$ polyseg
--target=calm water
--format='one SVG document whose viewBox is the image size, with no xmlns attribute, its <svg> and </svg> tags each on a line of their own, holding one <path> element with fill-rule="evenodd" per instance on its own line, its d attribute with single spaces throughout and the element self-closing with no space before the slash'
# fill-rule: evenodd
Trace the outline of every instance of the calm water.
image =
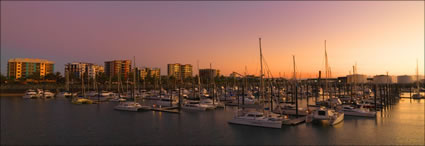
<svg viewBox="0 0 425 146">
<path fill-rule="evenodd" d="M 377 118 L 359 118 L 346 116 L 344 122 L 333 127 L 328 126 L 327 123 L 305 123 L 295 126 L 285 126 L 281 129 L 272 129 L 228 124 L 227 121 L 232 118 L 235 108 L 229 108 L 203 112 L 184 112 L 177 114 L 147 111 L 138 113 L 116 111 L 112 108 L 118 103 L 104 103 L 96 105 L 73 105 L 66 99 L 42 100 L 25 100 L 20 97 L 1 97 L 1 144 L 54 144 L 71 145 L 96 144 L 102 145 L 111 144 L 119 144 L 123 145 L 132 144 L 211 144 L 215 145 L 224 144 L 250 144 L 254 145 L 265 144 L 291 145 L 297 144 L 404 144 L 424 145 L 424 100 L 401 99 L 399 103 L 391 107 L 386 111 L 378 114 Z"/>
</svg>

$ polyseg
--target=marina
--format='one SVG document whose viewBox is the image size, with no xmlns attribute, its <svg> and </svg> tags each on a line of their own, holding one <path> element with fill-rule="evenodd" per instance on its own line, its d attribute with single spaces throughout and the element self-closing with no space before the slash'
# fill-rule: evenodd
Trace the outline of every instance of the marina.
<svg viewBox="0 0 425 146">
<path fill-rule="evenodd" d="M 343 2 L 333 1 L 249 1 L 206 1 L 202 2 L 184 1 L 147 2 L 141 1 L 122 2 L 118 1 L 105 2 L 83 1 L 53 3 L 42 1 L 27 2 L 1 1 L 1 31 L 0 100 L 0 145 L 211 145 L 425 145 L 425 79 L 423 1 L 396 2 L 356 1 Z"/>
<path fill-rule="evenodd" d="M 128 112 L 122 112 L 112 109 L 118 103 L 112 102 L 89 105 L 74 105 L 66 98 L 26 100 L 18 96 L 1 96 L 1 131 L 7 131 L 2 133 L 2 144 L 12 145 L 43 144 L 63 144 L 63 142 L 74 145 L 89 144 L 97 144 L 101 145 L 112 144 L 122 144 L 126 145 L 139 144 L 191 144 L 209 144 L 218 145 L 223 143 L 240 145 L 253 144 L 268 144 L 289 145 L 300 144 L 307 145 L 316 144 L 325 145 L 334 144 L 338 145 L 345 144 L 365 145 L 374 144 L 420 145 L 424 143 L 424 112 L 425 102 L 423 98 L 419 100 L 406 98 L 401 98 L 396 104 L 389 106 L 378 112 L 376 118 L 368 118 L 347 116 L 342 123 L 329 127 L 327 122 L 311 123 L 302 123 L 292 126 L 283 125 L 281 129 L 273 129 L 229 124 L 227 123 L 237 111 L 237 107 L 228 107 L 211 111 L 199 112 L 182 111 L 178 114 L 156 111 Z M 325 139 L 332 136 L 331 141 Z M 130 131 L 134 134 L 125 134 Z M 304 104 L 307 101 L 299 101 Z M 268 139 L 262 141 L 257 139 Z M 144 104 L 144 100 L 139 102 Z"/>
</svg>

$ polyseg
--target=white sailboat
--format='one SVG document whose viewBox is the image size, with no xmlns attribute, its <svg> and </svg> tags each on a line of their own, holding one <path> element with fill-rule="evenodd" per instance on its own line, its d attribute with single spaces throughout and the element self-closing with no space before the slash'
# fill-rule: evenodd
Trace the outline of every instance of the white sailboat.
<svg viewBox="0 0 425 146">
<path fill-rule="evenodd" d="M 419 77 L 419 70 L 418 65 L 418 61 L 417 59 L 417 63 L 416 76 L 416 84 L 417 86 L 416 93 L 412 95 L 412 98 L 415 99 L 421 99 L 425 98 L 424 95 L 420 94 L 420 90 L 419 83 L 420 82 Z"/>
<path fill-rule="evenodd" d="M 229 121 L 228 122 L 232 124 L 236 124 L 252 126 L 256 126 L 270 128 L 281 128 L 283 123 L 283 118 L 281 117 L 272 116 L 271 113 L 269 116 L 265 116 L 264 113 L 264 102 L 263 104 L 263 108 L 262 112 L 261 112 L 254 110 L 244 110 L 238 111 L 236 115 Z M 260 58 L 261 71 L 260 74 L 260 98 L 264 100 L 264 91 L 263 86 L 264 88 L 263 79 L 263 66 L 262 62 L 263 60 L 261 44 L 261 38 L 259 38 Z"/>
<path fill-rule="evenodd" d="M 144 107 L 139 103 L 136 100 L 136 98 L 134 94 L 135 87 L 136 81 L 136 74 L 135 70 L 136 72 L 135 63 L 135 56 L 133 62 L 134 62 L 133 66 L 134 64 L 133 75 L 133 91 L 132 98 L 133 96 L 133 101 L 121 102 L 116 106 L 115 107 L 116 110 L 131 111 L 137 111 L 142 108 Z"/>
<path fill-rule="evenodd" d="M 72 99 L 72 103 L 75 104 L 92 104 L 93 102 L 93 101 L 87 98 L 86 97 L 85 91 L 84 80 L 84 75 L 81 75 L 82 85 L 82 93 L 81 97 L 77 97 Z"/>
<path fill-rule="evenodd" d="M 237 115 L 232 119 L 228 122 L 234 124 L 246 125 L 270 128 L 282 128 L 282 120 L 278 118 L 270 117 L 265 116 L 263 112 L 253 111 L 238 111 Z"/>
<path fill-rule="evenodd" d="M 348 105 L 343 105 L 342 108 L 342 113 L 343 111 L 344 115 L 351 116 L 368 117 L 376 117 L 376 113 L 377 112 L 373 111 L 368 110 L 370 109 L 364 108 L 361 106 L 360 108 L 356 108 Z"/>
</svg>

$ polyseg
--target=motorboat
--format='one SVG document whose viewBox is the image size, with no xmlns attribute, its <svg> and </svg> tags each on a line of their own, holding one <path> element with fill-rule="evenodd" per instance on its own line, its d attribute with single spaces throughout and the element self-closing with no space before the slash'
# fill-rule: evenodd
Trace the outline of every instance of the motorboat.
<svg viewBox="0 0 425 146">
<path fill-rule="evenodd" d="M 41 90 L 39 93 L 40 97 L 47 98 L 54 98 L 55 94 L 51 92 L 48 90 L 43 90 L 45 91 Z"/>
<path fill-rule="evenodd" d="M 344 118 L 344 113 L 342 112 L 338 112 L 332 109 L 329 109 L 325 107 L 324 107 L 319 108 L 319 109 L 312 112 L 312 115 L 310 115 L 306 117 L 308 122 L 315 121 L 320 121 L 324 120 L 325 121 L 329 121 L 330 125 L 335 125 L 342 122 Z"/>
<path fill-rule="evenodd" d="M 26 99 L 37 98 L 40 96 L 35 90 L 30 89 L 28 90 L 27 90 L 25 94 L 22 98 Z"/>
</svg>

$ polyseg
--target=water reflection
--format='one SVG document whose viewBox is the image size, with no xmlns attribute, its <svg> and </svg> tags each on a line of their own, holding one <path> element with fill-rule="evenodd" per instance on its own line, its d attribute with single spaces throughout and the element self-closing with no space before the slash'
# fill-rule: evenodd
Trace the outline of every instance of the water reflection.
<svg viewBox="0 0 425 146">
<path fill-rule="evenodd" d="M 281 129 L 274 129 L 228 124 L 227 121 L 231 119 L 238 108 L 234 107 L 204 112 L 183 112 L 180 114 L 176 114 L 153 111 L 137 112 L 127 112 L 117 111 L 112 108 L 119 103 L 103 103 L 96 105 L 72 105 L 68 99 L 38 100 L 24 100 L 19 97 L 1 97 L 1 144 L 50 144 L 54 145 L 61 144 L 71 144 L 76 145 L 93 144 L 104 145 L 108 144 L 131 145 L 137 144 L 141 145 L 152 144 L 188 144 L 195 145 L 213 144 L 217 145 L 226 144 L 244 145 L 251 144 L 263 145 L 268 144 L 280 145 L 285 144 L 291 145 L 298 144 L 310 145 L 314 144 L 329 145 L 353 144 L 360 145 L 397 144 L 401 145 L 412 144 L 420 145 L 424 144 L 424 100 L 414 100 L 410 104 L 410 99 L 404 98 L 400 99 L 399 103 L 391 106 L 378 112 L 376 118 L 366 118 L 345 116 L 344 121 L 331 127 L 328 121 L 320 121 L 313 123 L 305 123 L 294 126 L 285 126 Z M 300 100 L 301 105 L 306 105 L 305 100 Z M 150 101 L 142 101 L 144 105 Z"/>
</svg>

